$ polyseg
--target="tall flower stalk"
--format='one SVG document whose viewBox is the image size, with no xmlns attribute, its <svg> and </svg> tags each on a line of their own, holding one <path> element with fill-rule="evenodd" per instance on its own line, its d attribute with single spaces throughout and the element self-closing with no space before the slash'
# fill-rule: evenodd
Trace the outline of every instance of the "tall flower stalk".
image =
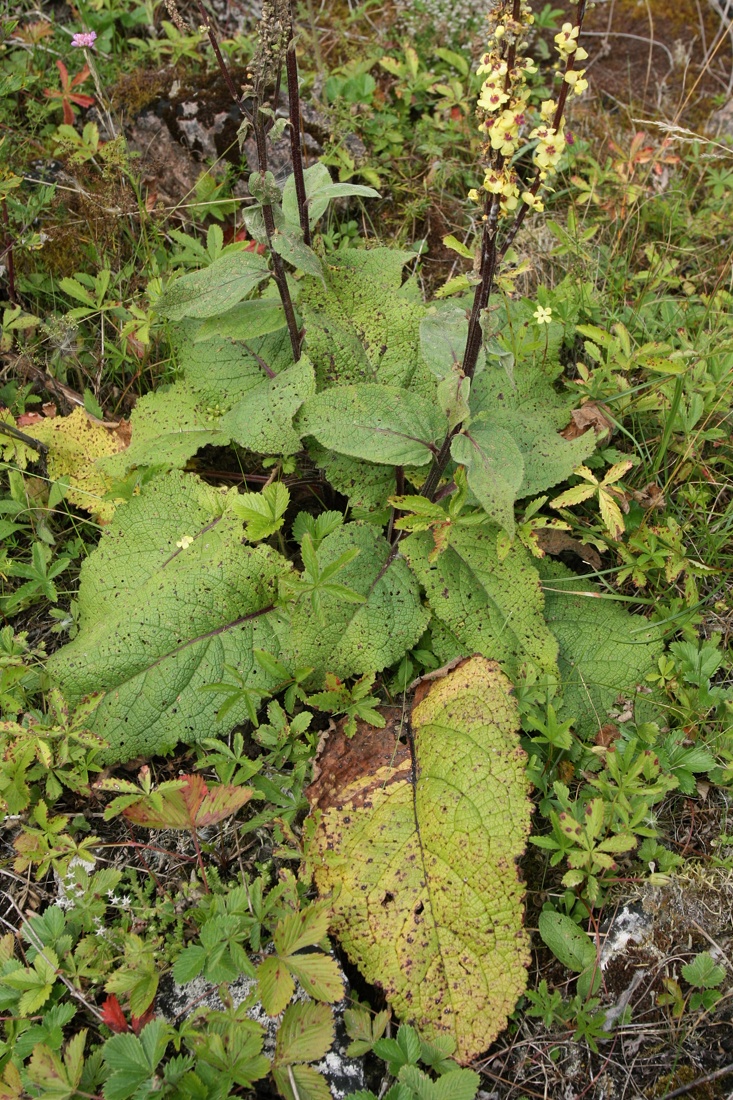
<svg viewBox="0 0 733 1100">
<path fill-rule="evenodd" d="M 566 22 L 554 40 L 563 74 L 563 84 L 557 98 L 543 101 L 539 124 L 527 134 L 530 90 L 528 79 L 537 69 L 533 60 L 524 56 L 528 32 L 535 19 L 526 0 L 498 0 L 489 16 L 489 43 L 477 71 L 485 77 L 477 106 L 479 125 L 486 138 L 484 149 L 485 169 L 482 187 L 469 192 L 469 197 L 483 205 L 479 277 L 474 296 L 462 366 L 463 375 L 470 380 L 474 375 L 482 342 L 481 321 L 488 304 L 498 265 L 514 240 L 528 212 L 544 210 L 542 195 L 556 169 L 568 139 L 564 127 L 564 115 L 568 94 L 580 95 L 587 87 L 583 69 L 574 67 L 589 56 L 578 43 L 587 0 L 578 1 L 574 23 Z M 449 460 L 452 440 L 462 428 L 460 422 L 446 435 L 420 492 L 432 501 Z M 516 156 L 527 139 L 535 139 L 533 179 L 523 181 L 515 165 Z M 514 217 L 502 243 L 499 239 L 500 225 L 508 217 Z"/>
<path fill-rule="evenodd" d="M 201 0 L 197 0 L 198 8 L 204 20 L 202 28 L 207 33 L 225 82 L 245 121 L 254 131 L 258 169 L 250 179 L 250 191 L 260 201 L 265 232 L 273 267 L 273 275 L 283 307 L 295 362 L 300 358 L 302 340 L 287 280 L 284 262 L 272 245 L 276 230 L 273 205 L 280 197 L 279 190 L 268 172 L 268 134 L 274 122 L 274 110 L 268 105 L 269 89 L 275 87 L 273 106 L 277 107 L 284 59 L 288 85 L 290 136 L 295 188 L 304 243 L 310 244 L 310 232 L 307 208 L 300 129 L 300 110 L 297 61 L 295 48 L 293 0 L 263 0 L 259 34 L 259 46 L 251 65 L 252 84 L 238 92 L 223 56 L 210 20 Z M 244 106 L 246 97 L 253 99 L 251 111 Z M 169 4 L 175 6 L 174 0 L 168 0 Z"/>
</svg>

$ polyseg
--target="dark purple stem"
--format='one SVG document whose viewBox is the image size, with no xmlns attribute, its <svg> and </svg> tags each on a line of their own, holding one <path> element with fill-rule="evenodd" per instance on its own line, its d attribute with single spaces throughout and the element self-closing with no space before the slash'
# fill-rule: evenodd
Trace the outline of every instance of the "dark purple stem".
<svg viewBox="0 0 733 1100">
<path fill-rule="evenodd" d="M 286 57 L 290 127 L 290 140 L 295 188 L 299 214 L 299 218 L 305 244 L 311 246 L 311 237 L 303 165 L 300 125 L 300 107 L 296 45 L 294 36 L 295 18 L 293 0 L 290 0 L 290 23 Z"/>
</svg>

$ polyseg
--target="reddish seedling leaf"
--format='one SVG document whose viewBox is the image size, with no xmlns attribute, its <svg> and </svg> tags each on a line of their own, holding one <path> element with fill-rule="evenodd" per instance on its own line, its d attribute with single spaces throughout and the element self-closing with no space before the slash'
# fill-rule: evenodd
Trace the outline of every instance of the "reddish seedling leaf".
<svg viewBox="0 0 733 1100">
<path fill-rule="evenodd" d="M 129 1031 L 129 1027 L 123 1011 L 116 994 L 109 994 L 102 1006 L 101 1017 L 104 1023 L 115 1033 L 124 1033 Z"/>
<path fill-rule="evenodd" d="M 220 785 L 209 788 L 202 777 L 198 775 L 180 776 L 181 787 L 177 790 L 153 791 L 123 810 L 123 816 L 134 823 L 149 828 L 177 829 L 190 831 L 203 826 L 215 824 L 236 812 L 249 801 L 253 793 L 251 789 L 230 785 Z"/>
<path fill-rule="evenodd" d="M 56 64 L 60 74 L 61 90 L 45 89 L 43 94 L 48 98 L 60 99 L 63 110 L 64 124 L 73 125 L 75 113 L 72 104 L 85 108 L 92 106 L 95 102 L 94 97 L 73 91 L 73 89 L 84 82 L 90 75 L 89 65 L 85 65 L 73 78 L 69 77 L 68 71 L 63 61 L 57 59 Z"/>
</svg>

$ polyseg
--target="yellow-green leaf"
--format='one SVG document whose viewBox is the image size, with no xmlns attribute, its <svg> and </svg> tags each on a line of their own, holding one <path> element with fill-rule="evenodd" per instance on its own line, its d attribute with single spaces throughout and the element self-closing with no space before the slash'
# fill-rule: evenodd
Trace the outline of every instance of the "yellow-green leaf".
<svg viewBox="0 0 733 1100">
<path fill-rule="evenodd" d="M 334 1024 L 332 1011 L 328 1006 L 309 1002 L 296 1002 L 288 1008 L 278 1031 L 274 1062 L 274 1066 L 278 1067 L 319 1060 L 329 1049 L 334 1039 Z"/>
<path fill-rule="evenodd" d="M 100 471 L 96 464 L 97 460 L 117 453 L 125 445 L 124 438 L 90 418 L 83 408 L 77 408 L 69 416 L 49 418 L 24 427 L 24 432 L 48 446 L 47 467 L 50 480 L 54 482 L 63 477 L 69 477 L 65 498 L 69 503 L 88 512 L 103 522 L 110 522 L 116 507 L 115 501 L 102 499 L 111 487 L 111 480 Z"/>
<path fill-rule="evenodd" d="M 293 980 L 284 961 L 273 956 L 265 959 L 258 967 L 257 974 L 260 999 L 264 1010 L 270 1016 L 278 1016 L 288 1004 L 293 994 L 295 989 Z"/>
<path fill-rule="evenodd" d="M 338 885 L 332 924 L 347 952 L 369 982 L 379 982 L 397 1015 L 409 1018 L 427 1039 L 448 1033 L 456 1040 L 458 1060 L 465 1062 L 486 1049 L 503 1028 L 526 984 L 527 938 L 523 928 L 522 889 L 514 862 L 524 849 L 531 819 L 523 752 L 519 746 L 517 709 L 509 682 L 495 662 L 473 656 L 442 679 L 420 686 L 412 714 L 414 762 L 405 746 L 395 742 L 396 727 L 391 722 L 380 733 L 360 723 L 355 737 L 347 745 L 342 731 L 330 735 L 319 763 L 320 775 L 308 792 L 316 811 L 307 851 L 320 892 L 327 895 Z"/>
<path fill-rule="evenodd" d="M 331 1093 L 327 1083 L 321 1074 L 311 1066 L 302 1064 L 272 1070 L 273 1076 L 279 1092 L 288 1100 L 332 1100 Z"/>
<path fill-rule="evenodd" d="M 614 540 L 620 539 L 625 530 L 625 526 L 619 506 L 616 500 L 610 492 L 606 492 L 602 488 L 599 492 L 599 505 L 601 514 L 604 524 L 610 535 Z"/>
<path fill-rule="evenodd" d="M 337 962 L 331 956 L 320 953 L 303 953 L 296 955 L 288 956 L 286 960 L 289 971 L 298 981 L 306 992 L 317 1000 L 334 1003 L 342 999 L 344 994 L 343 983 Z"/>
</svg>

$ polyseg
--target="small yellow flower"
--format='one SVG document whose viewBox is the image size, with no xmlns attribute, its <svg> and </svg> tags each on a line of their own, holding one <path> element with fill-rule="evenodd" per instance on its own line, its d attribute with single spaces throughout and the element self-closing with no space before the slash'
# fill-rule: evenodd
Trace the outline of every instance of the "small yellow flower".
<svg viewBox="0 0 733 1100">
<path fill-rule="evenodd" d="M 535 212 L 543 212 L 545 208 L 542 200 L 536 195 L 529 191 L 524 191 L 521 196 L 523 202 Z"/>
<path fill-rule="evenodd" d="M 539 304 L 537 309 L 533 314 L 533 315 L 538 325 L 550 324 L 552 320 L 552 309 L 549 307 L 543 307 Z"/>
<path fill-rule="evenodd" d="M 182 550 L 186 550 L 194 541 L 194 537 L 188 535 L 184 535 L 181 539 L 177 541 L 176 546 Z"/>
<path fill-rule="evenodd" d="M 554 38 L 557 50 L 562 59 L 567 59 L 577 48 L 577 40 L 579 33 L 579 26 L 573 26 L 569 21 L 563 24 L 560 32 Z"/>
<path fill-rule="evenodd" d="M 585 70 L 570 70 L 565 75 L 564 80 L 570 85 L 574 95 L 581 95 L 588 87 L 588 81 L 584 78 Z"/>
</svg>

